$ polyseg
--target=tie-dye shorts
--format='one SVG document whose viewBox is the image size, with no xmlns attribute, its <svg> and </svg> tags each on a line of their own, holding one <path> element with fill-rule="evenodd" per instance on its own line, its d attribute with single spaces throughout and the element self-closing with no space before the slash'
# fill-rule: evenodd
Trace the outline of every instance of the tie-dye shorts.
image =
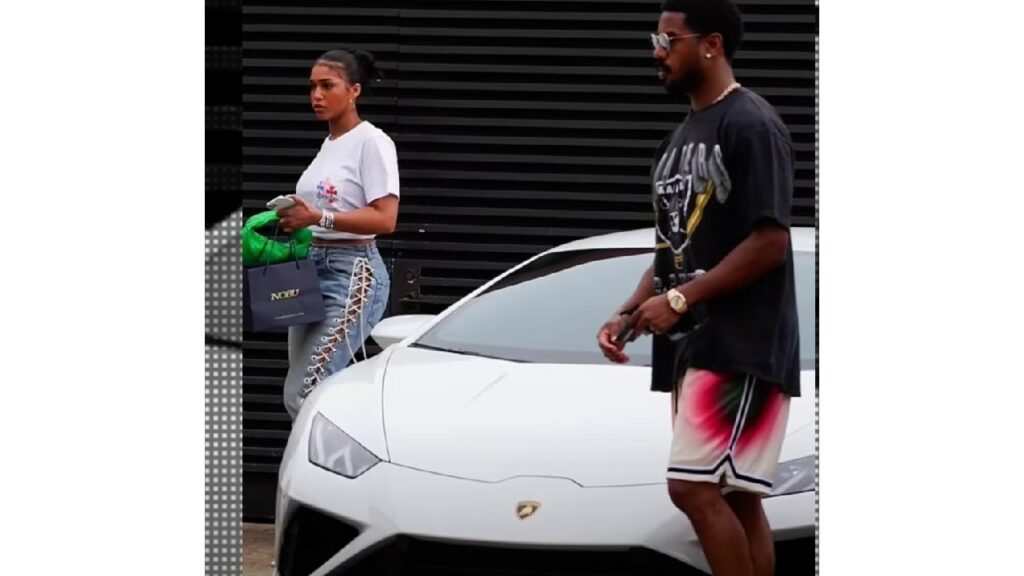
<svg viewBox="0 0 1024 576">
<path fill-rule="evenodd" d="M 717 483 L 723 486 L 723 491 L 741 490 L 765 494 L 770 492 L 786 429 L 789 409 L 789 397 L 780 391 L 779 386 L 742 374 L 727 374 L 691 369 L 686 372 L 672 396 L 673 418 L 673 438 L 667 475 L 669 479 Z"/>
</svg>

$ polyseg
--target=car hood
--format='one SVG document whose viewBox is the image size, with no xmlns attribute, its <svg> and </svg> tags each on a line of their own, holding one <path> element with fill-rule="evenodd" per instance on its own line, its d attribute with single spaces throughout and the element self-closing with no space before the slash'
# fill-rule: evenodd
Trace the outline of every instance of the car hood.
<svg viewBox="0 0 1024 576">
<path fill-rule="evenodd" d="M 664 483 L 671 439 L 671 413 L 668 394 L 650 392 L 649 368 L 611 365 L 574 365 L 518 363 L 416 348 L 398 348 L 388 362 L 382 394 L 384 428 L 391 461 L 399 465 L 462 478 L 490 482 L 525 476 L 568 478 L 583 486 L 613 486 Z M 797 430 L 807 423 L 799 410 L 791 409 L 790 430 Z"/>
</svg>

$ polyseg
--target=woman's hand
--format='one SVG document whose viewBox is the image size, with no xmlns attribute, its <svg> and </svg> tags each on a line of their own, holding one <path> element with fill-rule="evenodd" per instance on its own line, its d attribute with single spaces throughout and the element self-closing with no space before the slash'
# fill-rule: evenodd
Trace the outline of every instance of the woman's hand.
<svg viewBox="0 0 1024 576">
<path fill-rule="evenodd" d="M 281 227 L 288 233 L 318 224 L 322 215 L 321 211 L 312 207 L 302 198 L 296 195 L 288 196 L 296 201 L 295 206 L 278 211 Z"/>
</svg>

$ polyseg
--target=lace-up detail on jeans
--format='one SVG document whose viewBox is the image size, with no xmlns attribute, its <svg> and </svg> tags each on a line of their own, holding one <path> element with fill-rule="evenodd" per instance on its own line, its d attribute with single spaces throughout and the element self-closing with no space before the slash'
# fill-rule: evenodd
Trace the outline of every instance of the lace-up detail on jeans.
<svg viewBox="0 0 1024 576">
<path fill-rule="evenodd" d="M 311 363 L 306 370 L 311 375 L 303 379 L 304 386 L 300 396 L 304 398 L 321 382 L 338 346 L 343 344 L 349 348 L 350 357 L 354 358 L 354 352 L 349 341 L 349 333 L 364 321 L 364 310 L 368 307 L 373 280 L 373 272 L 369 260 L 365 258 L 355 258 L 346 303 L 341 317 L 328 320 L 332 324 L 327 335 L 321 338 L 310 359 Z M 365 357 L 365 343 L 363 349 Z"/>
</svg>

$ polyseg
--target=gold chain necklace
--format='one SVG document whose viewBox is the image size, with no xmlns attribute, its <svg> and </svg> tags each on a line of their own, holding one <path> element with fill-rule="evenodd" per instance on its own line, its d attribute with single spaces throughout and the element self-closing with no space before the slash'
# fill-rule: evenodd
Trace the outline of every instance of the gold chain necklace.
<svg viewBox="0 0 1024 576">
<path fill-rule="evenodd" d="M 734 81 L 734 82 L 727 87 L 720 96 L 719 96 L 708 106 L 712 106 L 723 100 L 727 96 L 734 90 L 740 87 L 740 83 Z"/>
</svg>

